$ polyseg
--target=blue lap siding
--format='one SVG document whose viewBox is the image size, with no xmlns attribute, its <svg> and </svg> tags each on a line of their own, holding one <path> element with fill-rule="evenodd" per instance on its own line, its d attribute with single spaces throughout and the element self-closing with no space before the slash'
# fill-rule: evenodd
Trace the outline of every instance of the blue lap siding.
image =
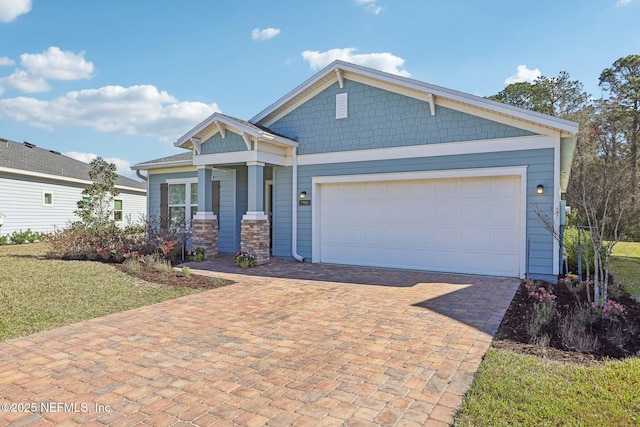
<svg viewBox="0 0 640 427">
<path fill-rule="evenodd" d="M 321 176 L 366 174 L 484 168 L 523 166 L 527 166 L 527 221 L 527 237 L 531 239 L 529 259 L 529 272 L 536 274 L 547 274 L 552 270 L 553 240 L 550 232 L 545 229 L 537 213 L 552 213 L 553 199 L 552 191 L 548 191 L 543 195 L 535 195 L 537 185 L 542 182 L 546 188 L 553 188 L 553 149 L 539 149 L 518 151 L 418 158 L 300 166 L 298 172 L 298 191 L 306 191 L 313 203 L 311 178 Z M 291 168 L 277 168 L 274 175 L 274 195 L 277 200 L 274 215 L 274 256 L 291 257 Z M 310 260 L 312 253 L 312 211 L 310 206 L 298 206 L 298 254 Z"/>
</svg>

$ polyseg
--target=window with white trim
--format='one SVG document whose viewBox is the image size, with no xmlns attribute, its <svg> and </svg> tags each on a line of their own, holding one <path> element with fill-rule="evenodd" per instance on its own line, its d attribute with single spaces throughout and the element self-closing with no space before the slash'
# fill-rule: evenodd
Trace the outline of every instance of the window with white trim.
<svg viewBox="0 0 640 427">
<path fill-rule="evenodd" d="M 113 212 L 114 216 L 114 221 L 119 222 L 123 221 L 123 200 L 119 199 L 114 199 L 114 208 Z"/>
<path fill-rule="evenodd" d="M 43 192 L 43 196 L 42 203 L 43 206 L 53 206 L 53 193 L 49 192 Z"/>
<path fill-rule="evenodd" d="M 168 183 L 168 190 L 169 219 L 172 226 L 178 227 L 190 225 L 193 216 L 197 213 L 198 205 L 198 182 L 187 182 L 185 183 Z"/>
</svg>

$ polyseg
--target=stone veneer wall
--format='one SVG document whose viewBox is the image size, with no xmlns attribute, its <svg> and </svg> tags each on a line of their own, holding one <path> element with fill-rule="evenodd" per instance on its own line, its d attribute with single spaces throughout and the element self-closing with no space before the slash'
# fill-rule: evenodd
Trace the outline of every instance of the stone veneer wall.
<svg viewBox="0 0 640 427">
<path fill-rule="evenodd" d="M 270 230 L 270 224 L 268 220 L 251 220 L 243 219 L 241 226 L 241 251 L 253 253 L 256 259 L 256 265 L 260 265 L 269 262 L 270 258 L 270 240 L 269 236 Z"/>
<path fill-rule="evenodd" d="M 193 238 L 192 236 L 193 247 L 201 247 L 205 249 L 205 259 L 212 259 L 218 255 L 218 219 L 193 219 L 192 224 Z"/>
</svg>

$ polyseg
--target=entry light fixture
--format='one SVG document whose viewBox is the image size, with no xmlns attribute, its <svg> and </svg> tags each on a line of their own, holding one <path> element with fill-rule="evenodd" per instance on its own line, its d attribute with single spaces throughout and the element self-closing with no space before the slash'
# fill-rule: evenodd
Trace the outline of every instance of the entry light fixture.
<svg viewBox="0 0 640 427">
<path fill-rule="evenodd" d="M 303 192 L 300 192 L 299 197 L 302 201 L 302 199 L 306 199 L 307 195 L 306 191 L 301 191 Z"/>
<path fill-rule="evenodd" d="M 542 195 L 543 193 L 544 195 L 544 186 L 541 184 L 539 184 L 536 189 L 536 194 Z"/>
</svg>

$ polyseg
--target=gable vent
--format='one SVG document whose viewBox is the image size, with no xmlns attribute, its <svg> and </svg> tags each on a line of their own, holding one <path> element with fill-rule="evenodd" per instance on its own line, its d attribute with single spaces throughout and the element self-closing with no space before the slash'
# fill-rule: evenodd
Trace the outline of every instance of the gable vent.
<svg viewBox="0 0 640 427">
<path fill-rule="evenodd" d="M 336 119 L 346 119 L 348 116 L 348 93 L 340 93 L 336 95 Z"/>
</svg>

